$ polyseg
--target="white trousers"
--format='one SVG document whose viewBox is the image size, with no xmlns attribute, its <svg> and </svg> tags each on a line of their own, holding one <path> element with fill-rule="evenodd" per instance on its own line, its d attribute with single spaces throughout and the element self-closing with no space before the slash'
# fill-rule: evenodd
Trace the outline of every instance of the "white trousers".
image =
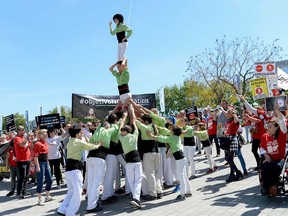
<svg viewBox="0 0 288 216">
<path fill-rule="evenodd" d="M 65 178 L 68 190 L 66 195 L 63 201 L 58 209 L 58 212 L 62 213 L 68 216 L 75 216 L 77 211 L 79 210 L 80 205 L 81 201 L 82 185 L 83 178 L 82 173 L 80 170 L 74 170 L 70 171 L 66 171 L 65 174 Z"/>
<path fill-rule="evenodd" d="M 116 156 L 118 161 L 122 166 L 125 177 L 125 193 L 127 194 L 131 192 L 131 190 L 130 186 L 126 177 L 126 167 L 125 169 L 126 165 L 126 162 L 124 158 L 123 154 L 118 155 Z"/>
<path fill-rule="evenodd" d="M 95 157 L 89 157 L 86 162 L 88 166 L 88 178 L 87 193 L 88 197 L 87 206 L 87 210 L 91 210 L 97 206 L 97 204 L 99 197 L 99 187 L 102 181 L 105 174 L 106 166 L 106 161 L 103 159 Z"/>
<path fill-rule="evenodd" d="M 191 174 L 193 176 L 194 176 L 196 171 L 195 170 L 195 165 L 194 158 L 196 147 L 194 146 L 184 146 L 183 152 L 184 150 L 184 155 L 186 159 L 185 165 L 186 171 L 187 176 L 189 176 L 188 163 L 190 164 Z"/>
<path fill-rule="evenodd" d="M 174 159 L 175 163 L 176 179 L 180 182 L 180 193 L 181 195 L 185 195 L 187 193 L 191 193 L 190 183 L 189 182 L 188 178 L 186 174 L 185 167 L 185 158 L 184 158 L 179 160 L 175 160 Z"/>
<path fill-rule="evenodd" d="M 126 177 L 129 183 L 133 197 L 133 198 L 139 200 L 140 202 L 141 185 L 143 177 L 142 169 L 142 165 L 141 162 L 136 162 L 138 163 L 126 163 Z"/>
<path fill-rule="evenodd" d="M 199 137 L 197 136 L 196 135 L 195 140 L 198 151 L 201 151 L 201 142 Z"/>
<path fill-rule="evenodd" d="M 114 181 L 116 177 L 117 171 L 118 168 L 119 170 L 119 165 L 116 156 L 111 154 L 107 154 L 106 159 L 106 168 L 104 180 L 103 185 L 103 191 L 101 199 L 104 200 L 114 195 Z"/>
<path fill-rule="evenodd" d="M 123 43 L 118 43 L 118 61 L 123 61 L 126 57 L 126 51 L 128 46 L 128 42 L 121 42 Z"/>
<path fill-rule="evenodd" d="M 160 178 L 161 178 L 159 170 L 160 170 L 160 154 L 158 153 L 153 153 L 144 153 L 143 158 L 143 171 L 145 175 L 147 182 L 150 196 L 157 196 L 157 193 L 162 193 L 162 187 L 160 182 Z M 146 194 L 145 194 L 143 195 L 148 195 Z"/>
<path fill-rule="evenodd" d="M 209 165 L 210 169 L 213 169 L 216 165 L 213 159 L 211 154 L 212 150 L 211 146 L 207 146 L 209 147 L 204 147 L 204 149 Z"/>
<path fill-rule="evenodd" d="M 165 147 L 159 147 L 160 157 L 160 174 L 159 174 L 161 177 L 161 185 L 163 184 L 163 180 L 168 185 L 173 185 L 173 177 L 171 165 L 171 157 L 167 158 L 166 155 L 167 148 Z"/>
</svg>

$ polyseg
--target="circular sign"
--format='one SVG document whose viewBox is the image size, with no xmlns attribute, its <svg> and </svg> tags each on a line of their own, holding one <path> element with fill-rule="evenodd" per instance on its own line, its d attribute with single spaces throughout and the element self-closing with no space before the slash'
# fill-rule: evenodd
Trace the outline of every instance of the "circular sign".
<svg viewBox="0 0 288 216">
<path fill-rule="evenodd" d="M 256 68 L 256 72 L 262 72 L 263 68 L 263 66 L 261 65 L 257 65 Z"/>
<path fill-rule="evenodd" d="M 260 87 L 259 87 L 255 89 L 257 95 L 258 94 L 262 94 L 263 93 L 263 89 Z"/>
<path fill-rule="evenodd" d="M 266 67 L 267 71 L 269 72 L 273 72 L 274 70 L 274 65 L 272 64 L 268 64 Z"/>
</svg>

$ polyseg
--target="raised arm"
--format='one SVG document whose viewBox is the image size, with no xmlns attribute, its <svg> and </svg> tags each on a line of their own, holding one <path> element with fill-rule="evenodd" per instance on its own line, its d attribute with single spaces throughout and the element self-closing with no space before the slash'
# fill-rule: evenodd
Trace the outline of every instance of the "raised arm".
<svg viewBox="0 0 288 216">
<path fill-rule="evenodd" d="M 112 72 L 113 72 L 115 67 L 116 67 L 117 63 L 116 61 L 116 63 L 111 66 L 110 65 L 109 71 Z"/>
<path fill-rule="evenodd" d="M 243 95 L 238 95 L 238 96 L 240 99 L 244 104 L 247 110 L 251 112 L 256 115 L 257 115 L 257 109 L 256 109 L 246 101 Z"/>
<path fill-rule="evenodd" d="M 281 131 L 285 134 L 287 133 L 287 128 L 286 126 L 284 117 L 280 111 L 280 107 L 279 107 L 278 103 L 275 103 L 274 108 L 274 115 L 276 116 L 278 121 L 279 121 L 279 126 Z"/>
</svg>

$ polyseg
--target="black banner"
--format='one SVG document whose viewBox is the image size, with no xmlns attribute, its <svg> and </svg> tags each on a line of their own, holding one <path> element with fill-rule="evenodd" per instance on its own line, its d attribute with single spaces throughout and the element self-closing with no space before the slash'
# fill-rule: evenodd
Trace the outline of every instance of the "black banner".
<svg viewBox="0 0 288 216">
<path fill-rule="evenodd" d="M 76 94 L 72 94 L 72 117 L 75 118 L 84 118 L 91 119 L 96 118 L 100 119 L 104 118 L 108 115 L 109 111 L 114 109 L 117 104 L 118 104 L 119 96 L 104 96 L 94 95 Z M 132 98 L 135 102 L 135 103 L 139 104 L 148 109 L 154 108 L 156 107 L 156 103 L 155 94 L 141 94 L 139 95 L 133 95 Z"/>
<path fill-rule="evenodd" d="M 37 125 L 41 128 L 39 129 L 54 129 L 52 128 L 60 129 L 61 127 L 60 122 L 60 118 L 59 113 L 55 114 L 52 114 L 39 116 L 35 117 L 37 123 L 37 121 L 38 121 Z"/>
<path fill-rule="evenodd" d="M 16 130 L 16 127 L 14 119 L 14 115 L 12 114 L 10 115 L 5 117 L 6 126 L 7 132 L 14 130 Z"/>
</svg>

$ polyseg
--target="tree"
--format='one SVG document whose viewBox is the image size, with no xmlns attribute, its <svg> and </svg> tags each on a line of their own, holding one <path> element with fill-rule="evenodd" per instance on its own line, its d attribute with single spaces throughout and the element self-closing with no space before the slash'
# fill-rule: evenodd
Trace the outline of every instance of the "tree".
<svg viewBox="0 0 288 216">
<path fill-rule="evenodd" d="M 61 116 L 65 116 L 65 121 L 67 122 L 71 121 L 72 117 L 72 110 L 69 108 L 62 106 L 60 106 L 61 114 Z M 50 112 L 49 110 L 49 114 L 54 114 L 58 113 L 58 107 L 53 108 Z"/>
<path fill-rule="evenodd" d="M 17 129 L 19 125 L 21 125 L 25 127 L 26 129 L 26 120 L 24 115 L 19 113 L 20 112 L 18 112 L 14 114 L 14 121 Z M 6 130 L 6 125 L 5 116 L 3 116 L 2 119 L 2 129 L 3 131 Z"/>
<path fill-rule="evenodd" d="M 277 46 L 278 39 L 275 39 L 271 44 L 267 44 L 258 38 L 254 39 L 248 37 L 240 38 L 236 38 L 228 42 L 225 35 L 221 40 L 216 39 L 214 47 L 205 49 L 204 51 L 198 54 L 189 58 L 187 72 L 189 72 L 190 77 L 206 83 L 213 91 L 217 97 L 218 103 L 225 97 L 225 93 L 229 85 L 233 89 L 235 93 L 240 93 L 245 94 L 248 88 L 248 82 L 253 78 L 254 74 L 253 66 L 257 62 L 275 61 L 280 58 L 280 52 L 284 50 L 278 44 Z M 240 76 L 242 86 L 241 90 L 237 90 L 235 78 L 237 74 Z"/>
</svg>

